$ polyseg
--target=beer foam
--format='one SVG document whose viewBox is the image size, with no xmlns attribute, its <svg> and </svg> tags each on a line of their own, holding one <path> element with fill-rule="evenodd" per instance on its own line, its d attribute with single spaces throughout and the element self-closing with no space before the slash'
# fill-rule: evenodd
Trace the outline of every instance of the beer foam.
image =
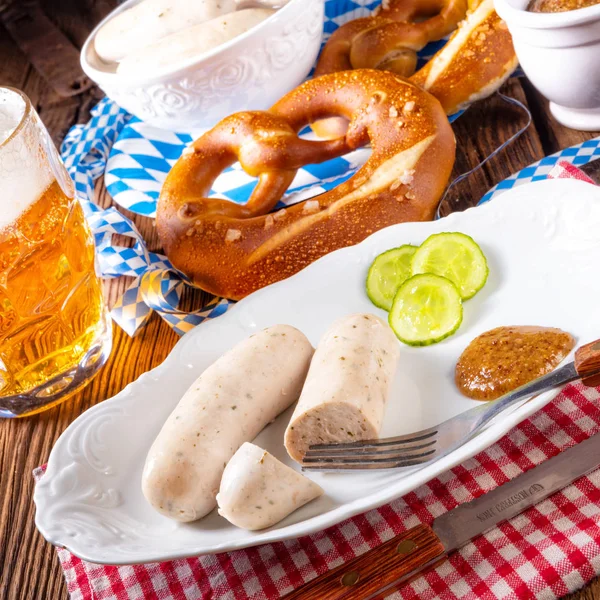
<svg viewBox="0 0 600 600">
<path fill-rule="evenodd" d="M 0 230 L 15 222 L 42 194 L 52 182 L 53 176 L 51 168 L 47 161 L 40 159 L 39 136 L 44 134 L 37 129 L 35 121 L 29 119 L 22 130 L 12 139 L 8 139 L 22 121 L 26 111 L 26 103 L 21 95 L 6 88 L 0 88 L 0 177 L 2 194 L 0 200 Z"/>
<path fill-rule="evenodd" d="M 25 112 L 26 105 L 24 100 L 18 94 L 6 89 L 0 89 L 0 144 L 2 144 L 14 131 L 20 122 Z"/>
</svg>

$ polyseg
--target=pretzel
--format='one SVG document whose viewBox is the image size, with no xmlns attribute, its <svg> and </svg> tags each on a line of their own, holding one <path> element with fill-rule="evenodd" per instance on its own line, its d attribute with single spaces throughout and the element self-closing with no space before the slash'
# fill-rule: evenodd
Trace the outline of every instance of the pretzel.
<svg viewBox="0 0 600 600">
<path fill-rule="evenodd" d="M 402 76 L 408 76 L 415 72 L 417 61 L 417 51 L 421 50 L 429 41 L 429 37 L 425 29 L 415 24 L 399 22 L 380 16 L 372 16 L 357 19 L 340 26 L 331 36 L 322 51 L 315 69 L 315 76 L 358 68 L 373 68 L 391 71 Z"/>
<path fill-rule="evenodd" d="M 294 274 L 318 258 L 334 250 L 358 243 L 378 229 L 400 222 L 431 220 L 453 167 L 455 148 L 454 134 L 438 101 L 420 88 L 386 71 L 357 70 L 331 74 L 306 82 L 279 100 L 269 111 L 241 112 L 228 117 L 197 140 L 176 163 L 166 178 L 159 200 L 157 214 L 157 231 L 169 260 L 200 288 L 217 295 L 237 300 L 260 288 Z M 319 196 L 269 214 L 303 165 L 327 160 L 368 144 L 372 146 L 372 155 L 353 177 Z M 238 159 L 247 173 L 260 178 L 247 204 L 239 205 L 225 200 L 206 197 L 219 173 Z M 296 136 L 303 127 L 319 119 L 338 115 L 350 120 L 345 136 L 331 141 L 308 141 Z"/>
<path fill-rule="evenodd" d="M 518 64 L 511 36 L 505 23 L 494 10 L 493 0 L 483 0 L 475 10 L 469 13 L 458 29 L 451 37 L 445 46 L 420 70 L 411 77 L 412 81 L 438 98 L 447 114 L 453 114 L 479 99 L 484 98 L 494 93 L 514 71 Z"/>
<path fill-rule="evenodd" d="M 417 64 L 417 51 L 421 50 L 428 42 L 440 39 L 455 29 L 458 23 L 465 17 L 467 10 L 467 0 L 389 0 L 379 6 L 374 16 L 357 19 L 340 26 L 331 36 L 322 51 L 315 72 L 315 76 L 333 72 L 359 68 L 374 68 L 391 71 L 405 77 L 412 75 L 415 71 Z"/>
</svg>

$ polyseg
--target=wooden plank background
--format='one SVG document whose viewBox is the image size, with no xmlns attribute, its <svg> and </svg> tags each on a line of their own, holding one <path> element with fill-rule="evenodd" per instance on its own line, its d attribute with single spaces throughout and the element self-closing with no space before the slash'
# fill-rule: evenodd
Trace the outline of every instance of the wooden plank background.
<svg viewBox="0 0 600 600">
<path fill-rule="evenodd" d="M 56 439 L 72 421 L 89 407 L 116 394 L 139 376 L 162 362 L 179 338 L 155 315 L 137 338 L 131 339 L 115 326 L 112 353 L 108 363 L 88 387 L 59 407 L 28 419 L 0 421 L 0 600 L 62 600 L 68 597 L 55 550 L 43 539 L 34 526 L 33 486 L 32 469 L 45 462 Z M 525 79 L 513 79 L 504 86 L 503 91 L 528 105 L 535 121 L 524 135 L 454 191 L 443 212 L 462 210 L 474 204 L 494 184 L 534 161 L 560 149 L 589 139 L 594 135 L 569 130 L 557 124 L 549 113 L 547 103 Z M 37 73 L 0 24 L 0 84 L 23 89 L 33 102 L 57 145 L 73 124 L 88 121 L 90 108 L 103 96 L 96 87 L 82 95 L 67 99 L 59 97 Z M 473 106 L 455 125 L 458 147 L 455 175 L 467 171 L 513 134 L 524 122 L 524 117 L 515 109 L 508 106 L 495 97 Z M 114 0 L 40 0 L 44 10 L 79 49 L 91 29 L 115 4 Z M 151 219 L 129 214 L 139 228 L 152 250 L 159 250 L 159 245 Z M 106 284 L 107 294 L 111 305 L 129 284 L 126 277 Z M 585 589 L 571 596 L 573 600 L 589 600 L 600 597 L 600 582 L 596 581 Z M 199 308 L 206 299 L 202 293 L 194 291 L 184 297 L 185 306 Z M 100 181 L 95 192 L 100 205 L 109 206 L 111 201 Z"/>
</svg>

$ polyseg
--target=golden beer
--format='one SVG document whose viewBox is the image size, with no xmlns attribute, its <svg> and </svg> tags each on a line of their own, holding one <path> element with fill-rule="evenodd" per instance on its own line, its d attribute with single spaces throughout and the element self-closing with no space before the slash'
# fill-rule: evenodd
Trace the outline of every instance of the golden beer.
<svg viewBox="0 0 600 600">
<path fill-rule="evenodd" d="M 27 100 L 15 91 L 0 88 L 0 101 L 8 94 L 18 95 L 26 105 L 18 126 L 0 145 L 0 209 L 10 206 L 0 217 L 0 416 L 23 416 L 43 410 L 63 400 L 87 382 L 104 363 L 110 349 L 110 329 L 100 281 L 95 272 L 93 239 L 79 203 L 73 196 L 71 183 L 42 124 Z M 0 103 L 0 116 L 4 106 Z"/>
</svg>

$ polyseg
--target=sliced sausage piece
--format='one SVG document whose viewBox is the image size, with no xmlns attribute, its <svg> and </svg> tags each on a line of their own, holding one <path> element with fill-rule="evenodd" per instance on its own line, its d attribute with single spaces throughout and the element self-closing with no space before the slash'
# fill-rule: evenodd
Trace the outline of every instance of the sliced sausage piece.
<svg viewBox="0 0 600 600">
<path fill-rule="evenodd" d="M 300 463 L 310 444 L 355 441 L 378 437 L 399 354 L 399 343 L 389 326 L 376 316 L 368 314 L 354 314 L 337 320 L 323 336 L 314 355 L 301 396 L 285 433 L 285 445 L 289 455 Z"/>
<path fill-rule="evenodd" d="M 255 334 L 238 344 L 205 370 L 189 389 L 168 418 L 149 451 L 143 472 L 142 487 L 144 495 L 151 505 L 162 514 L 179 521 L 193 521 L 207 515 L 216 505 L 216 496 L 224 468 L 242 443 L 253 440 L 261 430 L 298 398 L 314 351 L 307 338 L 295 328 L 285 325 L 276 325 Z"/>
<path fill-rule="evenodd" d="M 281 462 L 266 451 L 251 443 L 244 443 L 229 462 L 224 471 L 217 500 L 219 508 L 219 514 L 236 526 L 249 530 L 260 530 L 274 525 L 305 504 L 323 494 L 322 488 L 306 477 Z"/>
</svg>

